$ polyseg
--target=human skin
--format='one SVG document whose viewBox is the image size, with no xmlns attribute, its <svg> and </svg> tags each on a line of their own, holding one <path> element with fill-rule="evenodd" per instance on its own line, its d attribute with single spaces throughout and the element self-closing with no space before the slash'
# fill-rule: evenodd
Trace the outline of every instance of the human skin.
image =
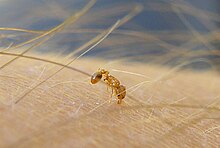
<svg viewBox="0 0 220 148">
<path fill-rule="evenodd" d="M 0 89 L 1 94 L 0 105 L 0 147 L 108 147 L 177 147 L 181 146 L 186 147 L 218 147 L 220 142 L 219 137 L 220 132 L 219 107 L 219 78 L 217 74 L 211 71 L 201 73 L 190 71 L 173 71 L 169 68 L 162 67 L 140 63 L 113 63 L 104 67 L 107 70 L 121 81 L 127 88 L 127 95 L 122 104 L 118 104 L 115 96 L 109 103 L 110 94 L 107 90 L 106 84 L 101 82 L 93 85 L 90 82 L 90 77 L 92 73 L 96 72 L 98 67 L 107 63 L 106 61 L 97 59 L 80 59 L 75 62 L 31 91 L 30 90 L 35 86 L 62 67 L 62 63 L 56 64 L 40 60 L 25 58 L 21 58 L 2 69 L 0 78 L 1 82 Z M 37 57 L 51 61 L 62 61 L 62 57 L 52 59 L 53 55 L 39 55 L 33 54 L 32 56 Z M 13 57 L 12 56 L 1 56 L 1 65 Z M 143 84 L 139 87 L 131 87 L 140 83 Z M 72 67 L 78 69 L 78 71 L 70 68 Z M 19 98 L 20 102 L 16 102 Z M 113 69 L 122 70 L 117 71 Z"/>
</svg>

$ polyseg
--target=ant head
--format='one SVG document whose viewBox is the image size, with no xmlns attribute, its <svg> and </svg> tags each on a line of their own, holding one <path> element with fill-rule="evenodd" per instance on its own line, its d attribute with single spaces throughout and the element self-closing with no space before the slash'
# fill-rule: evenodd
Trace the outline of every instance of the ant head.
<svg viewBox="0 0 220 148">
<path fill-rule="evenodd" d="M 94 84 L 100 81 L 102 77 L 102 73 L 101 72 L 98 72 L 94 73 L 91 77 L 91 83 Z"/>
</svg>

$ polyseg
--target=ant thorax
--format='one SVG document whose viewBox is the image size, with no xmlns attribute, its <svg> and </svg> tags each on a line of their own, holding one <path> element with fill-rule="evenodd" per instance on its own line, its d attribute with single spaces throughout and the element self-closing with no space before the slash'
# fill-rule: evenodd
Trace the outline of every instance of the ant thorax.
<svg viewBox="0 0 220 148">
<path fill-rule="evenodd" d="M 110 77 L 109 75 L 107 80 L 110 86 L 117 88 L 118 88 L 120 84 L 119 80 L 118 80 L 114 77 L 110 75 Z"/>
</svg>

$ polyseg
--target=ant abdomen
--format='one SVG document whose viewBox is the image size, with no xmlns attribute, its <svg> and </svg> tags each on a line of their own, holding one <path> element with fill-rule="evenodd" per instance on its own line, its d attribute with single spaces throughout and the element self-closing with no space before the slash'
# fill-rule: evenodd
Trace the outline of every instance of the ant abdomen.
<svg viewBox="0 0 220 148">
<path fill-rule="evenodd" d="M 101 72 L 97 72 L 93 74 L 91 78 L 91 83 L 94 84 L 100 81 L 102 77 L 102 76 Z"/>
</svg>

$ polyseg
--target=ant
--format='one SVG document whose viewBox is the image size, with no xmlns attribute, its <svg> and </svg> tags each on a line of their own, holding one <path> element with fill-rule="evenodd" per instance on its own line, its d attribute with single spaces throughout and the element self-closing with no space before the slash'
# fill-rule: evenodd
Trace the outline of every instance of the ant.
<svg viewBox="0 0 220 148">
<path fill-rule="evenodd" d="M 98 69 L 98 72 L 94 73 L 91 77 L 91 83 L 94 84 L 95 84 L 101 80 L 103 76 L 103 78 L 105 83 L 107 83 L 107 90 L 109 86 L 112 89 L 111 98 L 114 92 L 115 97 L 116 95 L 118 99 L 118 104 L 121 104 L 123 98 L 124 99 L 126 95 L 126 87 L 122 85 L 121 86 L 119 80 L 114 77 L 110 75 L 109 76 L 109 72 L 103 69 Z"/>
</svg>

